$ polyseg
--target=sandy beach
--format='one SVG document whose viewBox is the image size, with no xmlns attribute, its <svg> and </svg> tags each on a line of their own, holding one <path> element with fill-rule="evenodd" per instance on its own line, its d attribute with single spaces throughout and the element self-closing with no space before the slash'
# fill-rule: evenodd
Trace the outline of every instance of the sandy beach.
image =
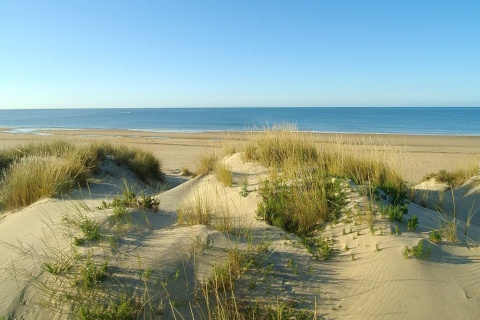
<svg viewBox="0 0 480 320">
<path fill-rule="evenodd" d="M 215 150 L 220 151 L 226 145 L 238 146 L 240 149 L 251 133 L 241 132 L 174 133 L 168 132 L 148 132 L 124 130 L 63 130 L 40 131 L 35 133 L 10 133 L 10 129 L 0 129 L 0 148 L 6 148 L 20 144 L 42 141 L 50 141 L 60 139 L 73 142 L 85 143 L 106 141 L 139 147 L 154 153 L 161 161 L 166 172 L 188 168 L 194 171 L 197 159 L 202 153 Z M 353 141 L 357 144 L 392 151 L 399 154 L 391 160 L 401 171 L 407 181 L 414 183 L 418 182 L 427 174 L 441 169 L 453 170 L 465 167 L 479 161 L 480 153 L 480 137 L 454 136 L 402 135 L 329 134 L 315 134 L 320 144 L 325 143 L 331 143 L 338 140 Z"/>
<path fill-rule="evenodd" d="M 323 224 L 315 233 L 316 241 L 329 244 L 329 252 L 312 251 L 299 236 L 268 224 L 257 212 L 263 198 L 258 191 L 264 180 L 272 177 L 272 170 L 257 162 L 245 161 L 242 146 L 256 137 L 251 133 L 235 132 L 195 133 L 162 133 L 110 130 L 45 131 L 33 133 L 10 133 L 8 129 L 0 129 L 0 148 L 6 149 L 33 142 L 63 140 L 81 145 L 104 141 L 140 148 L 151 152 L 162 161 L 162 169 L 171 185 L 147 192 L 160 202 L 157 210 L 128 208 L 126 221 L 115 220 L 115 209 L 103 203 L 125 193 L 125 183 L 149 190 L 134 174 L 110 160 L 101 165 L 100 175 L 86 187 L 61 197 L 45 198 L 18 210 L 6 212 L 0 220 L 0 315 L 6 318 L 45 319 L 95 318 L 91 310 L 70 307 L 67 297 L 92 297 L 90 303 L 113 296 L 119 302 L 124 296 L 133 296 L 139 319 L 240 319 L 235 309 L 254 305 L 264 312 L 271 308 L 278 318 L 288 318 L 288 311 L 302 319 L 477 319 L 480 302 L 480 248 L 480 214 L 476 214 L 480 200 L 480 178 L 475 176 L 453 191 L 433 180 L 419 184 L 425 174 L 443 169 L 458 169 L 479 161 L 480 137 L 350 135 L 316 134 L 314 140 L 318 147 L 342 144 L 355 151 L 386 153 L 385 160 L 398 167 L 405 180 L 417 185 L 406 204 L 409 212 L 405 219 L 389 221 L 385 213 L 372 215 L 372 201 L 362 187 L 345 180 L 339 184 L 347 198 L 340 219 Z M 190 178 L 180 177 L 180 171 L 186 168 L 197 172 L 200 155 L 216 151 L 220 156 L 219 162 L 231 171 L 232 181 L 228 186 L 212 173 Z M 444 225 L 447 215 L 435 209 L 441 196 L 444 210 L 456 208 L 458 238 L 454 240 L 443 239 L 440 243 L 431 240 L 431 233 Z M 79 274 L 100 266 L 91 261 L 108 264 L 108 277 L 79 290 Z M 97 221 L 102 236 L 91 244 L 79 244 L 79 221 Z M 234 293 L 219 297 L 231 288 L 212 289 L 212 274 L 230 272 L 236 267 Z M 184 222 L 191 218 L 181 215 L 189 208 L 199 206 L 214 213 L 211 221 L 201 224 Z M 417 217 L 418 228 L 407 227 L 406 219 Z M 102 312 L 118 308 L 108 304 Z M 219 316 L 230 308 L 228 313 L 236 316 Z M 422 242 L 426 248 L 417 251 Z"/>
</svg>

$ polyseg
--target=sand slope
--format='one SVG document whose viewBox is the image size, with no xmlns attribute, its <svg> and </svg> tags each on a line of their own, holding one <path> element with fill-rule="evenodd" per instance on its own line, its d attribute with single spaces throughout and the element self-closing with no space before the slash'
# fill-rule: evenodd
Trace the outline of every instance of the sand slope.
<svg viewBox="0 0 480 320">
<path fill-rule="evenodd" d="M 112 295 L 124 292 L 143 294 L 148 291 L 150 302 L 156 310 L 145 308 L 147 317 L 166 319 L 177 317 L 207 319 L 206 306 L 196 299 L 196 293 L 211 276 L 212 265 L 224 263 L 230 249 L 253 250 L 259 245 L 266 246 L 258 265 L 247 270 L 237 282 L 235 293 L 238 303 L 253 302 L 268 304 L 288 303 L 297 307 L 317 311 L 318 315 L 327 319 L 477 319 L 480 315 L 480 250 L 477 246 L 480 234 L 478 220 L 473 219 L 466 238 L 459 233 L 459 241 L 436 244 L 426 240 L 424 245 L 432 247 L 430 259 L 404 259 L 402 252 L 405 246 L 414 246 L 434 228 L 439 228 L 440 215 L 436 211 L 410 203 L 408 217 L 418 215 L 420 224 L 415 232 L 407 231 L 404 223 L 393 223 L 377 215 L 371 229 L 362 219 L 367 198 L 360 195 L 356 186 L 352 185 L 347 190 L 354 219 L 326 225 L 320 235 L 332 240 L 335 252 L 329 261 L 317 261 L 301 243 L 301 239 L 256 219 L 256 208 L 261 199 L 257 191 L 262 180 L 268 177 L 268 169 L 256 164 L 242 161 L 241 154 L 237 153 L 222 160 L 234 173 L 233 187 L 224 187 L 213 174 L 196 178 L 157 195 L 161 203 L 159 213 L 148 210 L 131 210 L 128 222 L 120 233 L 110 223 L 111 211 L 94 209 L 101 201 L 118 193 L 122 178 L 113 168 L 101 181 L 91 185 L 90 191 L 74 194 L 82 200 L 45 199 L 3 218 L 0 223 L 0 315 L 9 317 L 42 318 L 68 318 L 72 312 L 64 305 L 46 308 L 39 304 L 46 298 L 38 283 L 68 288 L 68 284 L 43 271 L 43 263 L 59 252 L 67 254 L 74 249 L 85 255 L 89 248 L 72 246 L 72 238 L 79 232 L 61 220 L 64 216 L 78 212 L 99 221 L 106 236 L 121 235 L 120 239 L 111 243 L 105 240 L 91 246 L 96 260 L 108 259 L 111 272 L 115 279 L 104 282 Z M 177 225 L 176 209 L 180 206 L 199 197 L 209 199 L 219 213 L 228 218 L 229 225 L 234 231 L 229 234 L 204 225 L 189 226 Z M 454 191 L 456 207 L 466 217 L 464 211 L 479 202 L 478 178 L 474 179 Z M 245 198 L 239 194 L 245 181 L 249 192 Z M 131 175 L 121 172 L 133 184 L 137 183 Z M 392 234 L 395 225 L 399 225 L 400 235 Z M 466 224 L 464 217 L 459 229 Z"/>
</svg>

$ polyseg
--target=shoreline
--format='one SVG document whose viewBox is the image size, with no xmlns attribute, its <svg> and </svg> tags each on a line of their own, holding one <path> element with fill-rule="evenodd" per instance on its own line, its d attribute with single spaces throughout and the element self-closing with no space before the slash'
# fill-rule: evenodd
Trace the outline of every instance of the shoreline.
<svg viewBox="0 0 480 320">
<path fill-rule="evenodd" d="M 0 149 L 5 149 L 24 144 L 56 140 L 63 140 L 82 144 L 105 141 L 139 147 L 152 152 L 162 160 L 166 173 L 187 168 L 194 171 L 200 155 L 207 152 L 222 152 L 222 148 L 228 143 L 240 149 L 254 131 L 222 131 L 195 133 L 177 132 L 154 132 L 130 130 L 99 129 L 59 130 L 45 130 L 32 132 L 10 133 L 6 128 L 0 128 Z M 340 140 L 349 144 L 388 151 L 393 148 L 398 155 L 391 164 L 398 166 L 407 181 L 412 182 L 417 182 L 427 174 L 443 169 L 452 170 L 463 168 L 480 161 L 480 137 L 474 136 L 411 135 L 393 134 L 370 134 L 312 133 L 305 132 L 301 134 L 312 135 L 317 139 L 319 145 L 336 143 Z"/>
<path fill-rule="evenodd" d="M 113 132 L 131 132 L 148 133 L 171 134 L 239 134 L 258 133 L 263 131 L 263 129 L 227 130 L 177 130 L 145 129 L 133 129 L 111 128 L 41 128 L 19 127 L 0 127 L 0 133 L 19 134 L 27 134 L 44 135 L 53 134 L 53 132 L 73 132 L 90 131 Z M 307 131 L 299 130 L 295 132 L 303 134 L 325 135 L 358 136 L 369 136 L 392 137 L 400 136 L 427 137 L 455 137 L 476 138 L 480 138 L 480 133 L 476 134 L 456 134 L 434 133 L 410 133 L 394 132 L 390 133 L 386 132 L 344 132 L 340 131 L 336 132 L 330 131 Z"/>
</svg>

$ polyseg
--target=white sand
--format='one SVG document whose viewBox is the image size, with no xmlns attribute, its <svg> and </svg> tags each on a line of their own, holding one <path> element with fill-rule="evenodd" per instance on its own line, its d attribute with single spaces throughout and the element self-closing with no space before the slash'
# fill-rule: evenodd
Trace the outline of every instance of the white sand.
<svg viewBox="0 0 480 320">
<path fill-rule="evenodd" d="M 108 258 L 115 276 L 123 281 L 118 291 L 128 285 L 130 291 L 140 293 L 147 287 L 154 303 L 180 302 L 176 310 L 186 318 L 201 318 L 202 308 L 189 309 L 189 303 L 195 303 L 194 292 L 210 276 L 212 265 L 224 261 L 231 247 L 236 245 L 248 251 L 248 244 L 209 227 L 200 225 L 191 227 L 176 225 L 176 210 L 178 206 L 199 196 L 208 198 L 242 226 L 248 226 L 255 243 L 265 240 L 270 243 L 270 251 L 263 262 L 263 268 L 250 270 L 237 282 L 236 295 L 239 301 L 263 301 L 270 304 L 279 301 L 296 301 L 299 306 L 313 310 L 316 300 L 318 315 L 327 319 L 478 319 L 480 302 L 480 252 L 478 245 L 480 238 L 480 212 L 473 217 L 467 236 L 463 236 L 469 208 L 477 210 L 480 203 L 480 177 L 474 178 L 453 192 L 459 223 L 459 241 L 437 244 L 425 240 L 425 246 L 431 246 L 431 259 L 404 259 L 402 252 L 405 246 L 415 246 L 420 239 L 428 239 L 428 232 L 438 227 L 441 214 L 431 209 L 441 187 L 433 183 L 422 183 L 417 189 L 432 190 L 429 199 L 430 210 L 410 203 L 408 218 L 417 215 L 421 224 L 415 232 L 407 231 L 405 224 L 398 224 L 402 234 L 397 236 L 390 234 L 396 224 L 377 216 L 374 225 L 375 235 L 366 224 L 340 223 L 325 227 L 324 236 L 333 239 L 336 252 L 330 261 L 316 261 L 301 244 L 298 238 L 255 218 L 257 205 L 261 199 L 256 190 L 261 180 L 268 176 L 268 169 L 257 164 L 243 162 L 238 153 L 224 159 L 234 174 L 234 186 L 228 188 L 219 183 L 213 175 L 196 178 L 158 195 L 161 202 L 160 212 L 132 212 L 132 227 L 122 234 L 122 240 L 115 249 L 104 242 L 95 247 L 97 257 Z M 56 308 L 44 309 L 39 304 L 45 296 L 38 284 L 52 276 L 42 270 L 43 262 L 49 261 L 48 255 L 71 251 L 71 239 L 76 233 L 62 221 L 62 217 L 80 207 L 76 200 L 45 199 L 14 213 L 8 213 L 0 222 L 0 316 L 19 317 L 30 319 L 65 318 Z M 84 189 L 82 201 L 90 208 L 100 205 L 102 200 L 119 192 L 120 178 L 118 173 L 91 187 L 90 194 Z M 192 153 L 185 158 L 169 159 L 167 163 L 178 161 L 181 165 L 168 164 L 167 172 L 192 163 Z M 108 231 L 106 211 L 81 211 L 99 220 Z M 352 204 L 367 201 L 352 189 L 348 194 Z M 452 197 L 446 189 L 444 204 L 447 212 L 452 206 Z M 247 181 L 249 193 L 247 197 L 240 196 L 242 181 Z M 151 269 L 151 279 L 144 283 L 138 276 Z M 162 318 L 171 318 L 171 308 L 166 304 Z M 153 283 L 154 278 L 168 280 L 162 287 Z M 122 172 L 133 184 L 138 183 L 130 173 Z M 270 265 L 271 273 L 265 276 L 265 268 Z"/>
</svg>

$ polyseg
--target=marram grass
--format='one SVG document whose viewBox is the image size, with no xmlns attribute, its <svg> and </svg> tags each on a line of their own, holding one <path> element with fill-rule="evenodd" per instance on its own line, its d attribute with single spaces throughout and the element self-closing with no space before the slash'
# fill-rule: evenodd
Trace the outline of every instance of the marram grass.
<svg viewBox="0 0 480 320">
<path fill-rule="evenodd" d="M 84 147 L 80 147 L 64 141 L 55 141 L 50 143 L 32 144 L 13 149 L 0 151 L 0 208 L 7 209 L 13 209 L 28 205 L 42 198 L 55 196 L 69 191 L 75 187 L 85 185 L 88 179 L 99 170 L 100 163 L 108 156 L 132 170 L 142 181 L 148 183 L 160 180 L 162 175 L 160 162 L 152 155 L 142 150 L 107 144 L 94 144 Z"/>
</svg>

